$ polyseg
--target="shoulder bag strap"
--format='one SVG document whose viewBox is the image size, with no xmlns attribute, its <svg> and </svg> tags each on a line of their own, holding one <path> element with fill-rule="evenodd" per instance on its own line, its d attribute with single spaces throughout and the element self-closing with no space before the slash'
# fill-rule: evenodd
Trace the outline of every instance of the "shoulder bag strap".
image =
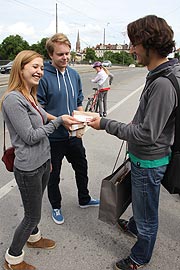
<svg viewBox="0 0 180 270">
<path fill-rule="evenodd" d="M 180 151 L 180 87 L 176 77 L 173 73 L 170 73 L 166 75 L 163 77 L 167 77 L 170 80 L 174 87 L 176 91 L 178 99 L 178 105 L 175 112 L 175 137 L 173 147 L 173 151 Z"/>
<path fill-rule="evenodd" d="M 29 101 L 34 108 L 38 111 L 42 119 L 43 123 L 44 124 L 45 124 L 44 121 L 43 115 L 42 114 L 38 108 L 34 103 L 29 100 Z"/>
<path fill-rule="evenodd" d="M 178 105 L 175 111 L 175 136 L 173 146 L 173 151 L 180 151 L 180 87 L 176 77 L 171 71 L 166 70 L 166 71 L 161 72 L 157 74 L 153 75 L 150 81 L 151 84 L 155 79 L 157 79 L 159 77 L 165 77 L 169 79 L 173 85 L 176 91 L 178 99 Z"/>
<path fill-rule="evenodd" d="M 4 129 L 3 138 L 3 142 L 4 140 L 3 145 L 3 152 L 7 151 L 6 150 L 5 139 L 5 121 L 3 121 L 3 131 Z"/>
</svg>

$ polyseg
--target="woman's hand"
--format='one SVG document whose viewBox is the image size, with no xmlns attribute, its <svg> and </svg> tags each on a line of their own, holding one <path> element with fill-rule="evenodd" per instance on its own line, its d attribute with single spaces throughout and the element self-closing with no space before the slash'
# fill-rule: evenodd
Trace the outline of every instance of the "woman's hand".
<svg viewBox="0 0 180 270">
<path fill-rule="evenodd" d="M 63 121 L 63 126 L 67 129 L 69 130 L 72 125 L 81 123 L 83 123 L 77 120 L 73 117 L 69 115 L 62 115 L 61 117 Z"/>
<path fill-rule="evenodd" d="M 93 118 L 89 123 L 88 121 L 88 126 L 90 126 L 95 129 L 98 130 L 100 130 L 100 123 L 101 117 L 97 117 Z"/>
</svg>

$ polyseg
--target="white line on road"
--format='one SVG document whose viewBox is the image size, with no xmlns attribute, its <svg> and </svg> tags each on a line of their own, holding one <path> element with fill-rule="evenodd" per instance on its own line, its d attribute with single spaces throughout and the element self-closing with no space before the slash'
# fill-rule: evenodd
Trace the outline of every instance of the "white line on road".
<svg viewBox="0 0 180 270">
<path fill-rule="evenodd" d="M 4 197 L 7 194 L 17 185 L 15 179 L 13 179 L 1 188 L 0 189 L 0 199 Z M 138 88 L 126 97 L 116 104 L 111 108 L 108 110 L 108 114 L 112 112 L 116 109 L 122 104 L 125 102 L 139 91 L 143 89 L 144 85 L 144 84 Z M 91 127 L 87 127 L 86 131 L 87 133 L 87 130 Z"/>
<path fill-rule="evenodd" d="M 113 107 L 108 110 L 108 113 L 110 113 L 114 111 L 116 109 L 122 104 L 129 99 L 139 91 L 143 89 L 144 85 L 145 84 L 142 85 L 126 97 L 119 102 L 114 105 Z"/>
<path fill-rule="evenodd" d="M 107 113 L 109 114 L 119 107 L 119 106 L 125 102 L 129 99 L 139 91 L 143 89 L 144 85 L 145 84 L 142 85 L 126 97 L 119 102 L 115 104 L 112 108 L 109 109 Z M 92 127 L 88 127 L 87 126 L 86 131 L 91 128 Z"/>
<path fill-rule="evenodd" d="M 0 200 L 2 198 L 8 193 L 17 185 L 15 179 L 13 179 L 5 185 L 0 189 Z"/>
</svg>

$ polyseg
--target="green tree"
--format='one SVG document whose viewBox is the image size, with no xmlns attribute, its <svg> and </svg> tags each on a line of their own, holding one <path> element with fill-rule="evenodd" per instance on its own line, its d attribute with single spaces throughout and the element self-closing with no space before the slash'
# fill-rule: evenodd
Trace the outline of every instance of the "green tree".
<svg viewBox="0 0 180 270">
<path fill-rule="evenodd" d="M 35 51 L 39 53 L 44 56 L 44 59 L 49 59 L 49 56 L 45 47 L 46 43 L 46 42 L 48 38 L 45 38 L 41 39 L 41 41 L 36 43 L 37 44 L 32 44 L 30 47 L 30 49 Z"/>
<path fill-rule="evenodd" d="M 97 58 L 95 54 L 95 50 L 91 49 L 92 48 L 88 48 L 87 47 L 86 52 L 85 60 L 94 62 Z"/>
<path fill-rule="evenodd" d="M 135 63 L 135 61 L 132 55 L 129 53 L 125 51 L 121 51 L 121 52 L 114 53 L 111 51 L 105 51 L 104 54 L 104 59 L 110 60 L 112 63 L 117 64 L 124 65 L 128 65 L 134 63 Z"/>
<path fill-rule="evenodd" d="M 115 52 L 112 56 L 111 62 L 112 61 L 114 63 L 121 64 L 122 62 L 122 58 L 120 53 L 118 51 L 116 54 Z"/>
<path fill-rule="evenodd" d="M 104 59 L 106 60 L 110 60 L 113 64 L 114 60 L 113 62 L 113 56 L 115 54 L 111 51 L 105 51 L 104 54 Z"/>
<path fill-rule="evenodd" d="M 124 64 L 126 65 L 135 64 L 134 56 L 132 54 L 125 52 L 124 59 Z"/>
<path fill-rule="evenodd" d="M 71 54 L 71 61 L 74 62 L 75 62 L 76 58 L 76 52 L 75 51 L 71 51 L 70 56 Z"/>
<path fill-rule="evenodd" d="M 128 65 L 134 63 L 135 63 L 135 61 L 132 55 L 129 53 L 125 51 L 121 51 L 119 54 L 119 52 L 112 54 L 112 58 L 109 60 L 112 61 L 114 63 L 116 63 L 122 65 Z"/>
<path fill-rule="evenodd" d="M 6 60 L 13 60 L 18 53 L 23 50 L 28 50 L 30 47 L 27 41 L 23 40 L 23 38 L 21 36 L 17 35 L 10 35 L 10 36 L 5 38 L 1 44 L 0 47 L 0 58 Z"/>
</svg>

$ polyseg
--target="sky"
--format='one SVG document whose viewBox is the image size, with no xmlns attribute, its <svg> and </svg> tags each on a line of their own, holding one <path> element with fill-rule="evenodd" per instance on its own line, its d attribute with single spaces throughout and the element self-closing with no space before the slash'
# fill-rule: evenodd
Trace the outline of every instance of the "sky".
<svg viewBox="0 0 180 270">
<path fill-rule="evenodd" d="M 180 48 L 180 21 L 179 17 L 180 11 L 180 0 L 174 0 L 172 3 L 168 0 L 153 0 L 149 1 L 139 0 L 96 0 L 68 0 L 64 1 L 52 0 L 0 0 L 0 44 L 7 37 L 10 35 L 19 35 L 31 45 L 35 43 L 40 42 L 42 38 L 49 37 L 55 33 L 57 28 L 58 32 L 62 32 L 67 35 L 71 42 L 73 51 L 76 48 L 77 34 L 79 32 L 81 49 L 94 46 L 101 43 L 110 44 L 122 44 L 129 43 L 129 41 L 126 30 L 127 28 L 127 24 L 141 17 L 152 14 L 156 15 L 165 19 L 172 28 L 174 32 L 174 38 L 176 42 L 176 48 Z"/>
</svg>

